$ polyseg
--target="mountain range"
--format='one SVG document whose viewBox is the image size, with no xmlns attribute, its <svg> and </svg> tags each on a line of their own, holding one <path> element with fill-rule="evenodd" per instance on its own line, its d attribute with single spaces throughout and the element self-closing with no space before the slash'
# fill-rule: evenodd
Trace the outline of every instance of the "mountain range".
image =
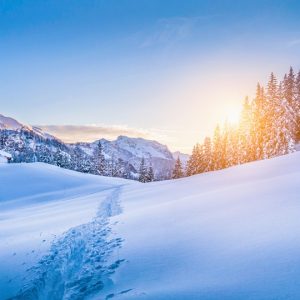
<svg viewBox="0 0 300 300">
<path fill-rule="evenodd" d="M 100 142 L 105 160 L 106 170 L 104 175 L 134 179 L 138 179 L 140 165 L 143 158 L 147 167 L 152 167 L 154 172 L 154 180 L 170 179 L 175 161 L 179 156 L 185 166 L 188 156 L 179 152 L 172 153 L 167 146 L 163 145 L 156 141 L 139 138 L 132 138 L 124 136 L 120 136 L 115 140 L 111 141 L 104 139 L 100 139 L 90 143 L 84 142 L 69 144 L 35 126 L 26 125 L 12 118 L 0 114 L 0 148 L 10 153 L 13 157 L 13 162 L 43 162 L 78 171 L 88 173 L 97 174 L 97 169 L 94 164 L 99 154 L 97 150 Z"/>
</svg>

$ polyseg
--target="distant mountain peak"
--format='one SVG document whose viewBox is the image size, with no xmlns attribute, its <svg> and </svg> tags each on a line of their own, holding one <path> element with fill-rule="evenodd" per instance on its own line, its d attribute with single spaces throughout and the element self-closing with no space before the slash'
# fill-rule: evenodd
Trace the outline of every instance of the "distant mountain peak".
<svg viewBox="0 0 300 300">
<path fill-rule="evenodd" d="M 91 143 L 76 143 L 68 144 L 51 135 L 46 133 L 39 127 L 25 125 L 12 118 L 0 115 L 0 132 L 8 130 L 8 136 L 5 132 L 4 150 L 9 150 L 12 154 L 15 162 L 27 162 L 40 161 L 58 165 L 59 153 L 65 158 L 64 165 L 68 168 L 88 173 L 92 170 L 93 171 L 92 167 L 96 159 L 97 151 L 97 145 L 100 141 L 103 147 L 102 150 L 107 163 L 112 165 L 119 163 L 125 168 L 126 173 L 130 172 L 133 178 L 137 178 L 139 171 L 142 158 L 144 158 L 147 167 L 152 166 L 156 179 L 163 179 L 170 178 L 173 167 L 175 162 L 172 154 L 166 145 L 161 144 L 157 141 L 145 139 L 140 137 L 129 137 L 122 135 L 112 141 L 104 139 L 100 139 Z"/>
<path fill-rule="evenodd" d="M 25 125 L 10 117 L 7 117 L 1 114 L 0 115 L 0 127 L 1 129 L 16 130 L 20 129 L 24 127 L 32 128 L 29 126 Z"/>
<path fill-rule="evenodd" d="M 4 129 L 8 130 L 12 130 L 15 131 L 23 129 L 26 130 L 31 131 L 42 137 L 46 139 L 55 139 L 60 140 L 55 137 L 47 133 L 46 133 L 40 128 L 36 126 L 32 126 L 25 124 L 20 123 L 20 122 L 13 118 L 5 116 L 1 114 L 0 115 L 0 129 L 4 130 Z"/>
</svg>

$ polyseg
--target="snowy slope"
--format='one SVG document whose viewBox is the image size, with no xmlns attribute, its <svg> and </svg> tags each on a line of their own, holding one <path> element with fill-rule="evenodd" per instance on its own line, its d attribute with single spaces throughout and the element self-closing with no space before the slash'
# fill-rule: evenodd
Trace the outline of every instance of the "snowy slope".
<svg viewBox="0 0 300 300">
<path fill-rule="evenodd" d="M 140 299 L 300 299 L 300 152 L 297 153 L 182 179 L 145 184 L 134 183 L 129 185 L 129 181 L 80 174 L 40 164 L 8 165 L 0 168 L 1 209 L 0 224 L 0 289 L 6 297 L 14 295 L 23 286 L 18 299 Z"/>
<path fill-rule="evenodd" d="M 112 213 L 114 207 L 110 198 L 112 194 L 116 194 L 122 186 L 134 182 L 121 179 L 102 177 L 79 173 L 40 163 L 33 164 L 6 164 L 0 165 L 0 235 L 1 239 L 0 248 L 0 300 L 15 295 L 20 288 L 25 285 L 37 287 L 40 280 L 45 280 L 55 286 L 54 274 L 58 264 L 62 268 L 63 263 L 79 261 L 87 239 L 93 244 L 101 246 L 103 252 L 106 244 L 105 236 L 109 234 L 109 227 L 105 224 L 107 215 Z M 33 295 L 36 291 L 30 290 L 30 295 L 22 295 L 19 299 L 35 299 Z M 43 264 L 48 264 L 49 273 L 42 268 Z M 62 256 L 56 255 L 56 259 L 52 259 L 53 254 L 58 252 Z M 96 236 L 94 232 L 98 232 L 103 237 Z M 61 269 L 61 276 L 67 276 Z M 41 273 L 46 273 L 45 277 L 40 277 Z M 41 268 L 30 269 L 36 265 Z M 100 222 L 102 226 L 98 229 Z M 73 228 L 70 233 L 69 228 Z"/>
<path fill-rule="evenodd" d="M 124 213 L 116 218 L 119 222 L 117 230 L 125 241 L 119 255 L 126 259 L 126 265 L 122 266 L 114 277 L 115 287 L 104 292 L 108 294 L 128 289 L 133 289 L 122 297 L 115 299 L 300 299 L 300 152 L 270 160 L 252 163 L 224 170 L 173 181 L 156 183 L 124 190 L 122 200 Z"/>
</svg>

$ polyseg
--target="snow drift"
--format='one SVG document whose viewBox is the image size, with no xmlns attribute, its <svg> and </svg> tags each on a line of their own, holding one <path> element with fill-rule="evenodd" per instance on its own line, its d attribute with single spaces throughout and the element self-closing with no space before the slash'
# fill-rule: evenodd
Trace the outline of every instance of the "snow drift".
<svg viewBox="0 0 300 300">
<path fill-rule="evenodd" d="M 1 209 L 0 221 L 1 239 L 0 251 L 1 291 L 5 298 L 14 296 L 32 299 L 234 299 L 300 299 L 300 293 L 300 152 L 288 155 L 177 180 L 144 184 L 80 174 L 40 164 L 20 165 L 5 165 L 0 167 Z"/>
</svg>

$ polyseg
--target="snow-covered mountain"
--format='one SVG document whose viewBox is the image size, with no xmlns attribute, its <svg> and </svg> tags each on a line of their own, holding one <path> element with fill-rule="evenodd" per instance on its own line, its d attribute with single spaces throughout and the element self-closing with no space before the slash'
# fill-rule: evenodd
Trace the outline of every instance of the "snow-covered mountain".
<svg viewBox="0 0 300 300">
<path fill-rule="evenodd" d="M 145 299 L 149 300 L 216 299 L 228 300 L 237 299 L 300 299 L 300 213 L 299 204 L 300 152 L 287 155 L 176 180 L 146 184 L 115 178 L 108 178 L 75 172 L 44 164 L 0 164 L 0 298 L 65 300 L 74 299 Z"/>
<path fill-rule="evenodd" d="M 174 159 L 171 153 L 166 146 L 154 141 L 138 138 L 131 138 L 124 136 L 119 136 L 115 141 L 110 141 L 103 139 L 90 143 L 85 143 L 67 144 L 55 137 L 46 133 L 39 128 L 23 124 L 14 119 L 0 115 L 0 149 L 3 149 L 11 153 L 15 162 L 44 162 L 60 166 L 65 168 L 79 171 L 87 173 L 96 173 L 94 166 L 97 154 L 97 147 L 100 140 L 103 148 L 103 152 L 108 166 L 112 166 L 111 162 L 119 168 L 118 172 L 107 172 L 107 176 L 113 173 L 115 176 L 134 179 L 138 177 L 139 168 L 142 158 L 144 158 L 147 166 L 152 166 L 157 180 L 170 178 L 172 170 L 174 166 Z"/>
<path fill-rule="evenodd" d="M 5 115 L 0 114 L 0 129 L 7 129 L 16 130 L 20 129 L 25 126 L 24 125 L 20 123 L 16 120 L 12 118 L 4 116 Z"/>
<path fill-rule="evenodd" d="M 190 157 L 190 155 L 183 153 L 179 151 L 175 151 L 177 152 L 173 152 L 172 155 L 174 160 L 177 160 L 179 158 L 184 168 L 187 166 L 188 161 Z"/>
<path fill-rule="evenodd" d="M 131 166 L 131 170 L 134 174 L 138 174 L 141 159 L 144 158 L 147 165 L 152 165 L 155 173 L 156 179 L 162 179 L 170 177 L 174 164 L 174 160 L 172 154 L 166 146 L 154 141 L 141 138 L 132 138 L 124 136 L 119 136 L 116 140 L 110 141 L 103 139 L 90 143 L 80 143 L 72 145 L 73 148 L 78 146 L 88 155 L 93 155 L 100 141 L 101 143 L 105 157 L 108 160 L 112 159 L 127 162 Z"/>
<path fill-rule="evenodd" d="M 31 126 L 26 124 L 23 124 L 16 120 L 10 117 L 7 117 L 1 114 L 0 115 L 0 130 L 7 130 L 16 131 L 25 130 L 30 131 L 44 138 L 51 139 L 55 139 L 55 137 L 49 134 L 44 132 L 41 128 L 35 126 Z"/>
</svg>

